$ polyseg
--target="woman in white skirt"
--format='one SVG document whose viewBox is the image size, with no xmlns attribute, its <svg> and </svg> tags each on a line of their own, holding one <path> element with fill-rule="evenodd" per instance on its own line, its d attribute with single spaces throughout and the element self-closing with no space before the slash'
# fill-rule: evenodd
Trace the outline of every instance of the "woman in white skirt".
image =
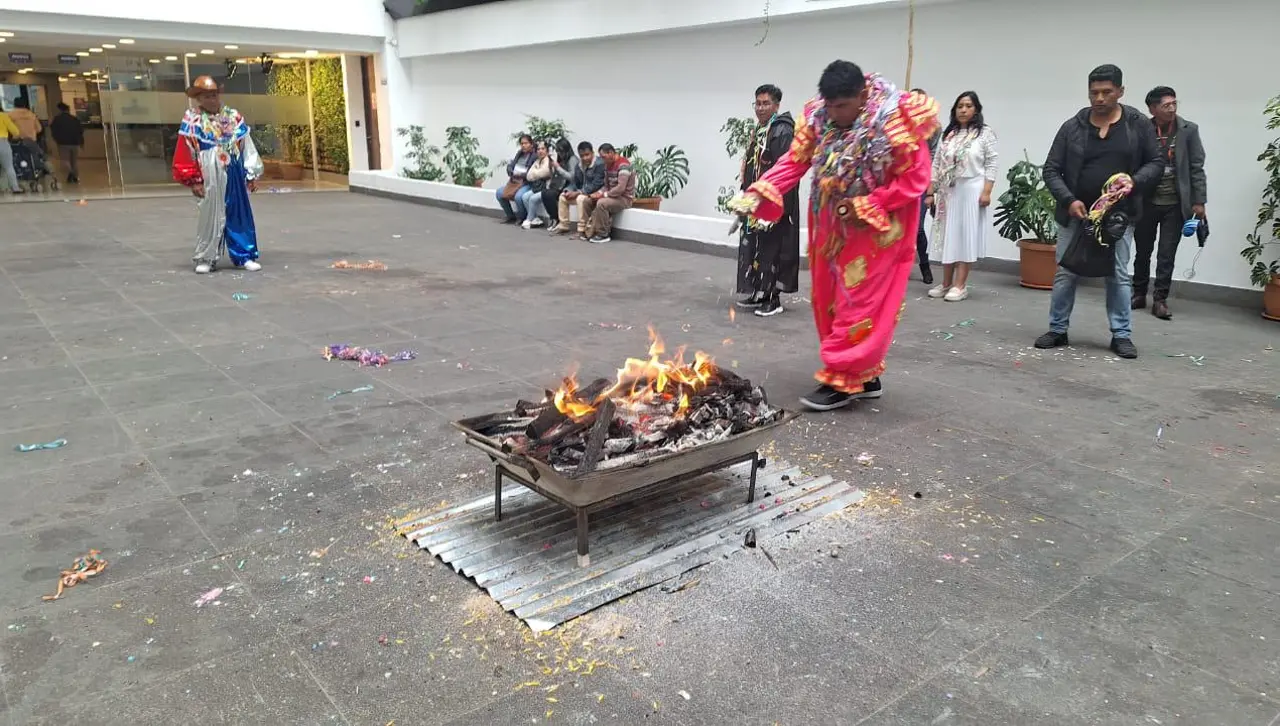
<svg viewBox="0 0 1280 726">
<path fill-rule="evenodd" d="M 928 291 L 929 297 L 954 302 L 968 298 L 967 282 L 971 264 L 985 256 L 985 243 L 990 221 L 991 194 L 998 174 L 997 136 L 984 122 L 981 102 L 975 92 L 966 91 L 957 98 L 951 110 L 950 120 L 934 160 L 931 186 L 924 202 L 936 211 L 931 242 L 934 256 L 941 259 L 944 271 L 942 283 Z"/>
</svg>

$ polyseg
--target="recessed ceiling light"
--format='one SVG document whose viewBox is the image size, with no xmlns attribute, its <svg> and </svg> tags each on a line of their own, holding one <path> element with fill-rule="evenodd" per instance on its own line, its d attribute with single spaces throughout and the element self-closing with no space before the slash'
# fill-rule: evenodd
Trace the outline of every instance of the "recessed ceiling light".
<svg viewBox="0 0 1280 726">
<path fill-rule="evenodd" d="M 68 76 L 72 78 L 78 77 L 77 76 L 77 74 L 75 73 L 69 73 Z"/>
<path fill-rule="evenodd" d="M 202 49 L 199 53 L 206 55 L 212 55 L 216 52 L 212 49 Z"/>
<path fill-rule="evenodd" d="M 239 49 L 239 45 L 229 44 L 228 45 L 224 45 L 224 48 L 230 50 L 235 50 Z"/>
<path fill-rule="evenodd" d="M 105 49 L 115 49 L 117 46 L 114 44 L 105 43 L 101 45 Z"/>
<path fill-rule="evenodd" d="M 94 47 L 89 49 L 90 54 L 91 53 L 101 53 L 103 52 L 103 48 L 98 47 Z"/>
<path fill-rule="evenodd" d="M 317 50 L 311 49 L 305 51 L 306 56 L 315 56 L 319 54 Z"/>
<path fill-rule="evenodd" d="M 0 37 L 0 43 L 6 42 L 7 39 L 3 37 Z"/>
<path fill-rule="evenodd" d="M 186 58 L 193 58 L 197 57 L 197 54 L 193 52 L 189 52 L 184 54 Z"/>
<path fill-rule="evenodd" d="M 177 61 L 178 57 L 174 55 L 170 55 L 165 57 L 166 62 L 167 61 Z"/>
<path fill-rule="evenodd" d="M 149 59 L 149 62 L 153 64 L 158 64 L 162 61 L 158 58 L 151 58 L 153 59 Z"/>
<path fill-rule="evenodd" d="M 135 43 L 135 39 L 122 38 L 118 40 L 120 44 L 130 45 Z"/>
<path fill-rule="evenodd" d="M 134 78 L 136 80 L 142 80 L 144 76 L 140 75 L 135 75 Z"/>
<path fill-rule="evenodd" d="M 0 31 L 0 37 L 7 38 L 14 37 L 14 33 L 9 31 Z"/>
<path fill-rule="evenodd" d="M 64 77 L 60 77 L 62 76 L 58 77 L 58 81 L 61 83 L 62 82 L 66 82 L 68 78 Z"/>
<path fill-rule="evenodd" d="M 82 57 L 87 57 L 91 54 L 85 51 L 81 51 L 76 53 L 77 56 Z"/>
</svg>

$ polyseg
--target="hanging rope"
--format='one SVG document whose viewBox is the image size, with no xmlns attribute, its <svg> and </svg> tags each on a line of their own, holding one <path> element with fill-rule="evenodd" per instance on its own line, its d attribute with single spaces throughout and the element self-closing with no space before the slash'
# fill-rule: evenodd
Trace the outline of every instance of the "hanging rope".
<svg viewBox="0 0 1280 726">
<path fill-rule="evenodd" d="M 763 22 L 764 26 L 764 31 L 762 36 L 755 44 L 756 48 L 765 42 L 769 33 L 770 25 L 770 0 L 766 0 L 764 10 L 764 18 Z"/>
<path fill-rule="evenodd" d="M 909 90 L 912 86 L 912 78 L 914 54 L 915 1 L 909 0 L 908 5 L 908 25 L 907 56 L 905 88 Z"/>
</svg>

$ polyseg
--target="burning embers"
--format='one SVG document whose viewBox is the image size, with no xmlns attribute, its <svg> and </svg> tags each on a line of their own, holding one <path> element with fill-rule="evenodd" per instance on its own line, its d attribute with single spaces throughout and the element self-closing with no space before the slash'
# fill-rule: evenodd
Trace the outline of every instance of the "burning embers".
<svg viewBox="0 0 1280 726">
<path fill-rule="evenodd" d="M 519 401 L 511 414 L 496 414 L 474 427 L 478 434 L 501 440 L 504 449 L 536 458 L 573 477 L 594 471 L 638 464 L 651 456 L 682 451 L 775 422 L 783 412 L 768 405 L 764 391 L 747 380 L 716 366 L 710 356 L 698 351 L 691 362 L 684 361 L 684 347 L 665 360 L 663 340 L 650 328 L 651 343 L 647 360 L 628 358 L 613 380 L 600 378 L 581 388 L 572 375 L 537 403 Z"/>
</svg>

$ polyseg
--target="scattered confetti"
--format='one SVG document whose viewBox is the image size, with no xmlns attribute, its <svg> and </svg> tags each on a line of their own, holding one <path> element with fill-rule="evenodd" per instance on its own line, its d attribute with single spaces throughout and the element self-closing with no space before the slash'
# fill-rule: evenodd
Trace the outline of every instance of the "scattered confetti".
<svg viewBox="0 0 1280 726">
<path fill-rule="evenodd" d="M 327 396 L 326 400 L 333 400 L 340 396 L 373 391 L 374 387 L 371 385 L 365 385 L 349 390 L 339 390 Z"/>
<path fill-rule="evenodd" d="M 231 296 L 234 301 L 246 301 L 250 299 L 251 295 L 241 292 L 236 292 Z"/>
<path fill-rule="evenodd" d="M 20 444 L 15 447 L 15 450 L 21 453 L 33 452 L 33 451 L 57 449 L 67 445 L 67 440 L 61 438 L 46 443 L 34 444 Z"/>
<path fill-rule="evenodd" d="M 336 262 L 331 265 L 331 269 L 342 270 L 371 271 L 386 271 L 388 268 L 386 264 L 376 260 L 371 260 L 364 262 L 353 263 L 344 259 Z"/>
<path fill-rule="evenodd" d="M 407 350 L 388 356 L 381 351 L 343 344 L 334 344 L 326 347 L 322 352 L 326 360 L 351 360 L 358 361 L 360 366 L 369 366 L 380 367 L 389 363 L 416 360 L 417 352 Z"/>
<path fill-rule="evenodd" d="M 199 597 L 194 603 L 195 607 L 200 608 L 210 604 L 216 603 L 218 598 L 224 593 L 225 589 L 219 586 L 208 591 Z"/>
</svg>

